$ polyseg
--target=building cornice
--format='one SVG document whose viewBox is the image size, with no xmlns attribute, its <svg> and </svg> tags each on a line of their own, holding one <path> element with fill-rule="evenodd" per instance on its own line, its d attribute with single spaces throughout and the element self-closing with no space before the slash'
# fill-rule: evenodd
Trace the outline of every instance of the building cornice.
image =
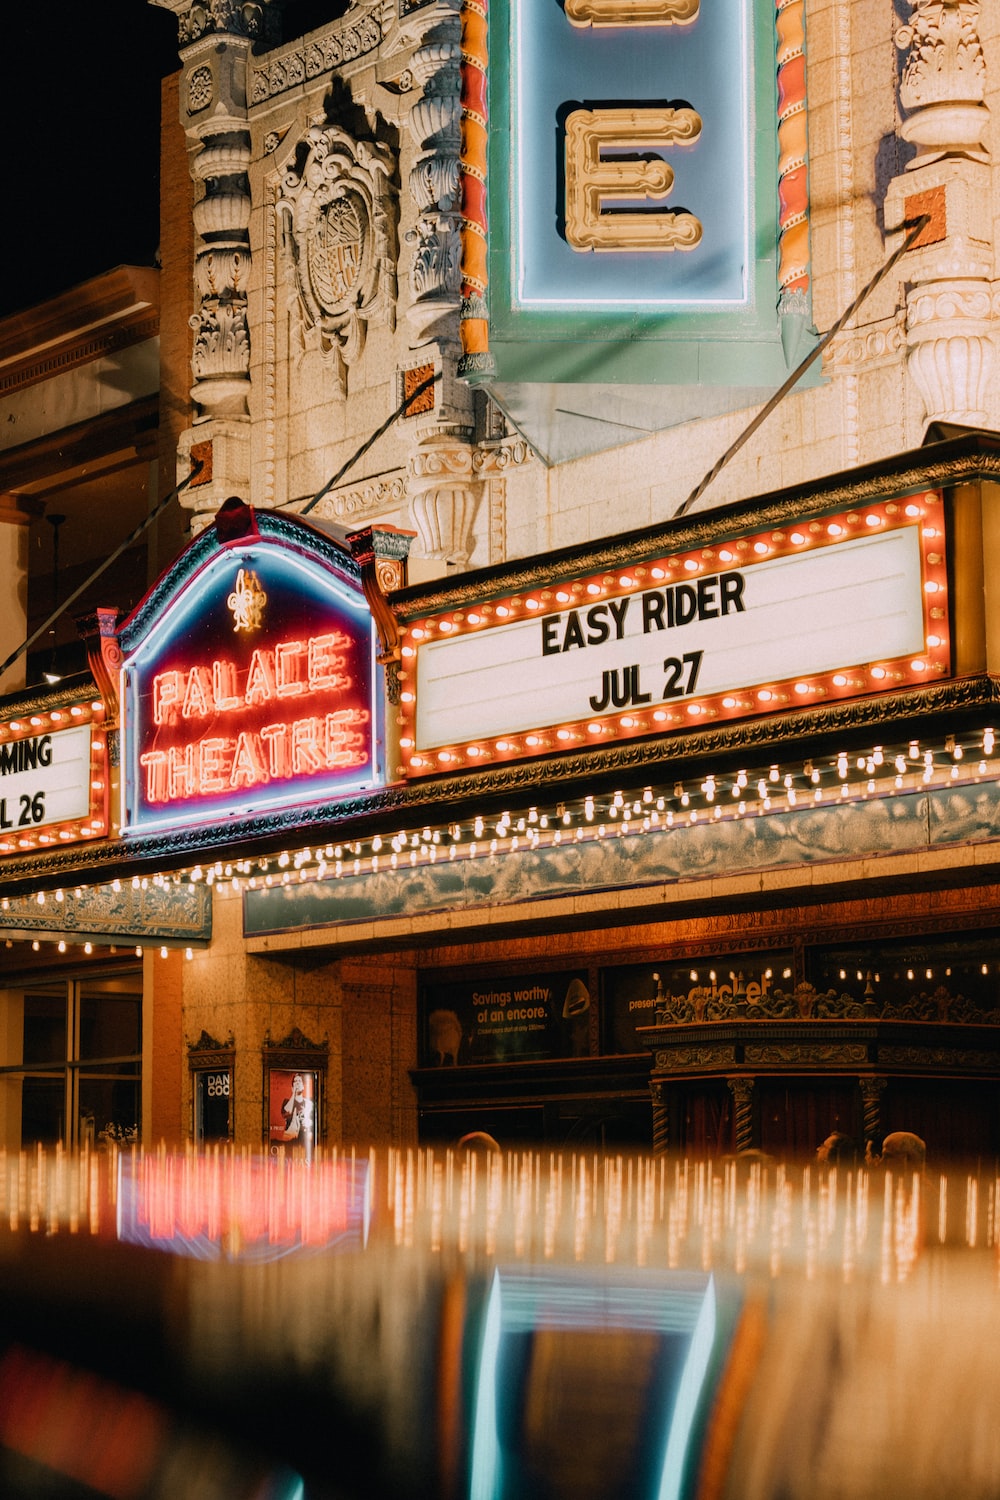
<svg viewBox="0 0 1000 1500">
<path fill-rule="evenodd" d="M 0 398 L 158 335 L 159 328 L 159 272 L 151 268 L 119 267 L 33 308 L 0 320 Z"/>
<path fill-rule="evenodd" d="M 622 567 L 652 556 L 712 546 L 753 530 L 776 527 L 923 489 L 947 488 L 978 479 L 1000 480 L 1000 433 L 975 432 L 843 472 L 819 477 L 809 482 L 641 529 L 507 563 L 408 588 L 393 596 L 393 606 L 403 621 L 551 583 L 563 578 Z"/>
<path fill-rule="evenodd" d="M 0 489 L 29 492 L 44 492 L 46 479 L 63 474 L 77 466 L 87 464 L 91 470 L 105 470 L 117 454 L 123 453 L 152 459 L 157 453 L 157 428 L 160 396 L 154 394 L 114 409 L 102 415 L 29 441 L 0 453 Z"/>
</svg>

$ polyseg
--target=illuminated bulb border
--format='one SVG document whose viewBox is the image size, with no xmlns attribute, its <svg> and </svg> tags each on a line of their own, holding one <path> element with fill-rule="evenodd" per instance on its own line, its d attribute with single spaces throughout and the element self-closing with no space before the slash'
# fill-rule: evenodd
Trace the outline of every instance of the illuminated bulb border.
<svg viewBox="0 0 1000 1500">
<path fill-rule="evenodd" d="M 82 818 L 46 824 L 36 829 L 29 827 L 7 831 L 0 839 L 0 854 L 23 853 L 67 843 L 85 841 L 109 836 L 109 788 L 110 770 L 105 729 L 106 707 L 101 700 L 39 711 L 0 722 L 0 745 L 91 724 L 93 728 L 91 739 L 90 803 L 88 813 Z"/>
<path fill-rule="evenodd" d="M 938 679 L 949 672 L 948 592 L 941 493 L 927 490 L 912 497 L 891 499 L 791 526 L 769 528 L 722 543 L 526 591 L 412 621 L 405 630 L 402 646 L 400 776 L 424 776 L 471 766 L 551 754 L 601 742 L 667 733 L 685 726 L 699 727 L 791 708 L 880 693 Z M 903 657 L 701 697 L 666 702 L 637 712 L 629 711 L 421 750 L 416 749 L 416 659 L 421 643 L 479 633 L 530 617 L 561 613 L 599 599 L 612 598 L 736 566 L 745 570 L 757 563 L 839 544 L 878 532 L 887 533 L 916 525 L 920 528 L 921 566 L 925 651 L 920 657 Z"/>
<path fill-rule="evenodd" d="M 459 822 L 427 823 L 357 839 L 340 839 L 269 855 L 205 860 L 181 872 L 135 877 L 134 883 L 169 887 L 188 882 L 239 892 L 271 889 L 312 880 L 386 874 L 430 863 L 475 860 L 619 837 L 637 837 L 679 829 L 704 821 L 736 821 L 837 803 L 875 801 L 930 788 L 1000 781 L 1000 761 L 995 730 L 987 728 L 974 733 L 946 735 L 939 743 L 916 741 L 814 755 L 803 760 L 707 774 L 703 777 L 606 793 L 597 791 L 568 800 L 553 792 L 551 800 L 491 813 L 471 813 Z"/>
</svg>

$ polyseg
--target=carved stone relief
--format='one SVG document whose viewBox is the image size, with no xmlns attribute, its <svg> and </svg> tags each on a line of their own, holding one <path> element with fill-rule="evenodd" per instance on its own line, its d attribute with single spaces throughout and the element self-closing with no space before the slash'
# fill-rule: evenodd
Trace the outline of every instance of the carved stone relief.
<svg viewBox="0 0 1000 1500">
<path fill-rule="evenodd" d="M 255 41 L 265 38 L 274 33 L 276 18 L 268 8 L 268 0 L 200 0 L 151 0 L 151 3 L 176 11 L 178 18 L 179 45 L 185 47 L 210 34 L 221 33 L 249 38 Z"/>
<path fill-rule="evenodd" d="M 249 91 L 252 104 L 259 104 L 307 81 L 326 75 L 374 51 L 381 45 L 392 13 L 383 0 L 376 0 L 375 4 L 360 13 L 352 6 L 339 25 L 320 36 L 307 39 L 288 49 L 281 49 L 276 56 L 265 57 L 252 73 Z"/>
<path fill-rule="evenodd" d="M 337 125 L 312 126 L 298 149 L 299 162 L 285 173 L 277 206 L 286 230 L 286 243 L 294 265 L 297 291 L 305 327 L 316 330 L 322 350 L 344 368 L 356 362 L 362 353 L 369 324 L 378 323 L 392 330 L 395 325 L 398 200 L 395 152 L 373 140 L 355 140 Z"/>
<path fill-rule="evenodd" d="M 908 113 L 900 132 L 903 138 L 916 144 L 919 154 L 910 167 L 918 167 L 941 155 L 965 154 L 980 160 L 988 159 L 981 142 L 990 114 L 984 103 L 986 68 L 978 31 L 979 0 L 915 0 L 909 22 L 897 31 L 896 44 L 907 52 L 900 89 L 900 102 Z"/>
<path fill-rule="evenodd" d="M 988 216 L 981 213 L 981 204 L 989 195 L 988 154 L 983 144 L 990 114 L 985 102 L 986 68 L 978 30 L 979 0 L 913 0 L 909 21 L 896 32 L 896 43 L 906 54 L 898 98 L 905 114 L 898 133 L 917 148 L 907 165 L 905 183 L 896 178 L 887 195 L 887 222 L 900 223 L 933 205 L 932 221 L 917 241 L 912 257 L 906 305 L 907 368 L 922 399 L 925 419 L 988 426 L 995 352 L 991 331 L 992 239 Z"/>
<path fill-rule="evenodd" d="M 407 484 L 412 518 L 424 556 L 458 567 L 467 566 L 475 544 L 475 526 L 482 495 L 482 482 L 474 472 L 474 450 L 470 445 L 445 438 L 438 440 L 431 438 L 424 442 L 411 459 Z"/>
<path fill-rule="evenodd" d="M 420 156 L 407 181 L 418 212 L 415 228 L 405 236 L 413 251 L 411 275 L 413 298 L 406 314 L 413 328 L 415 346 L 429 339 L 440 320 L 448 318 L 445 337 L 455 339 L 460 301 L 460 183 L 459 178 L 461 63 L 461 28 L 457 9 L 437 4 L 426 14 L 428 28 L 410 59 L 408 74 L 412 87 L 422 90 L 410 109 L 407 124 Z"/>
<path fill-rule="evenodd" d="M 180 91 L 180 116 L 189 142 L 191 175 L 198 189 L 192 215 L 196 234 L 194 276 L 196 299 L 192 318 L 193 423 L 179 443 L 179 477 L 186 477 L 186 454 L 196 445 L 213 456 L 211 466 L 185 494 L 182 502 L 196 511 L 211 513 L 226 495 L 247 488 L 249 465 L 250 334 L 247 313 L 247 291 L 251 269 L 249 226 L 252 207 L 248 173 L 251 160 L 251 141 L 247 113 L 247 73 L 252 44 L 274 39 L 278 7 L 269 0 L 152 0 L 176 14 L 183 73 Z"/>
<path fill-rule="evenodd" d="M 193 220 L 198 237 L 194 274 L 200 305 L 189 321 L 193 330 L 192 372 L 196 381 L 191 393 L 204 418 L 248 418 L 250 350 L 246 289 L 250 271 L 249 225 L 251 206 L 248 172 L 251 156 L 249 130 L 233 128 L 238 124 L 225 110 L 217 122 L 215 112 L 195 129 L 202 146 L 192 158 L 191 172 L 196 182 L 204 183 L 204 196 L 194 205 Z M 242 48 L 233 55 L 221 48 L 216 57 L 217 73 L 196 83 L 204 69 L 198 68 L 192 73 L 188 91 L 189 104 L 201 99 L 203 109 L 212 104 L 216 92 L 232 94 L 233 72 L 243 66 Z"/>
</svg>

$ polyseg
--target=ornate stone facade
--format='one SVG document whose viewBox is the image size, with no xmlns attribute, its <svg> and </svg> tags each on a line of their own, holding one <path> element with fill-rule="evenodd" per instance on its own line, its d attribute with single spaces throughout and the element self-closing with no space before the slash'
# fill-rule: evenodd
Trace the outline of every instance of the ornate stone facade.
<svg viewBox="0 0 1000 1500">
<path fill-rule="evenodd" d="M 187 474 L 191 446 L 211 444 L 211 479 L 187 492 L 185 501 L 203 511 L 213 511 L 228 494 L 249 490 L 250 342 L 248 291 L 252 268 L 250 237 L 251 197 L 248 175 L 252 157 L 247 111 L 247 67 L 252 43 L 269 38 L 273 19 L 268 0 L 241 5 L 232 0 L 153 0 L 176 13 L 182 62 L 181 119 L 189 144 L 191 173 L 199 190 L 193 213 L 196 242 L 194 274 L 197 308 L 192 318 L 193 427 L 181 444 L 180 478 Z"/>
<path fill-rule="evenodd" d="M 368 325 L 379 321 L 391 330 L 395 327 L 398 205 L 395 153 L 373 139 L 356 139 L 335 124 L 311 127 L 297 149 L 295 162 L 284 175 L 278 206 L 294 267 L 301 316 L 307 329 L 314 330 L 324 355 L 334 359 L 343 385 L 347 368 L 358 361 L 364 348 Z"/>
<path fill-rule="evenodd" d="M 899 135 L 917 148 L 904 177 L 892 183 L 887 200 L 887 221 L 896 224 L 926 212 L 931 219 L 916 245 L 906 298 L 907 369 L 921 397 L 925 419 L 988 426 L 991 381 L 995 360 L 992 287 L 993 241 L 991 220 L 981 209 L 990 192 L 990 157 L 983 144 L 990 115 L 985 103 L 986 67 L 978 29 L 978 0 L 915 0 L 908 23 L 898 29 L 895 42 L 906 53 L 898 98 L 905 113 Z"/>
<path fill-rule="evenodd" d="M 432 436 L 423 443 L 412 459 L 408 479 L 411 515 L 424 556 L 439 560 L 452 567 L 466 566 L 474 549 L 475 530 L 482 494 L 482 485 L 474 471 L 474 448 L 469 444 Z"/>
<path fill-rule="evenodd" d="M 447 0 L 437 0 L 418 14 L 419 35 L 405 75 L 413 98 L 406 125 L 418 156 L 408 175 L 408 186 L 417 211 L 416 223 L 406 237 L 412 249 L 411 273 L 412 297 L 407 313 L 416 347 L 443 333 L 446 339 L 455 340 L 460 296 L 460 196 L 459 175 L 461 64 L 460 24 L 457 5 Z"/>
</svg>

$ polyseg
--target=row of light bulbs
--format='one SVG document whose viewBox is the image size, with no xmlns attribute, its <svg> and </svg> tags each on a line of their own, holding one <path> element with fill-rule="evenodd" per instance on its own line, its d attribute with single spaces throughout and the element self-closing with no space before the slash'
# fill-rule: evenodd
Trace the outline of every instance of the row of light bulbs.
<svg viewBox="0 0 1000 1500">
<path fill-rule="evenodd" d="M 624 836 L 639 836 L 704 823 L 782 812 L 798 807 L 891 796 L 925 786 L 975 782 L 996 777 L 999 768 L 993 761 L 996 743 L 995 731 L 989 727 L 963 737 L 949 734 L 936 750 L 915 739 L 894 747 L 876 745 L 864 753 L 842 751 L 828 760 L 806 759 L 794 767 L 774 763 L 754 771 L 743 769 L 727 775 L 711 772 L 696 781 L 676 780 L 672 785 L 584 795 L 572 801 L 557 801 L 424 826 L 269 855 L 202 863 L 182 872 L 133 878 L 133 886 L 170 885 L 185 881 L 243 889 L 267 889 L 312 879 L 339 878 L 411 868 L 440 861 L 469 860 Z"/>
<path fill-rule="evenodd" d="M 720 567 L 739 566 L 827 546 L 854 537 L 923 520 L 921 536 L 930 547 L 943 535 L 939 525 L 927 524 L 941 504 L 941 494 L 929 491 L 904 503 L 892 500 L 827 519 L 818 518 L 790 529 L 782 527 L 750 534 L 719 546 L 701 546 L 616 571 L 591 574 L 563 584 L 546 585 L 525 594 L 516 594 L 414 621 L 406 630 L 409 641 L 419 643 L 440 634 L 446 636 L 500 621 L 504 624 L 523 614 L 541 613 L 556 606 L 584 603 L 615 594 L 714 572 Z M 930 551 L 927 561 L 936 567 L 944 561 L 942 555 Z M 934 582 L 928 592 L 937 592 L 940 586 Z M 415 655 L 411 646 L 402 655 Z"/>
<path fill-rule="evenodd" d="M 863 753 L 842 751 L 830 758 L 808 758 L 793 767 L 776 763 L 752 771 L 710 772 L 699 780 L 677 780 L 668 786 L 585 794 L 575 799 L 450 821 L 273 854 L 201 863 L 180 871 L 131 877 L 134 890 L 197 883 L 238 890 L 268 889 L 313 879 L 338 878 L 401 870 L 440 861 L 477 859 L 618 837 L 660 833 L 701 823 L 753 817 L 809 806 L 886 797 L 932 785 L 965 784 L 995 778 L 1000 771 L 994 761 L 996 733 L 989 727 L 966 735 L 949 734 L 935 750 L 914 739 L 897 746 L 876 745 Z M 36 892 L 37 904 L 65 901 L 66 891 Z M 120 892 L 128 877 L 111 882 L 112 891 Z M 0 911 L 10 910 L 10 898 L 1 899 Z"/>
<path fill-rule="evenodd" d="M 91 939 L 75 944 L 62 938 L 44 942 L 38 938 L 30 940 L 31 951 L 38 953 L 44 947 L 51 947 L 60 955 L 64 954 L 71 948 L 79 947 L 85 956 L 92 956 L 95 946 Z M 117 944 L 97 944 L 102 948 L 107 947 L 107 951 L 113 956 L 120 952 Z M 161 958 L 167 958 L 171 948 L 166 945 L 161 945 L 158 951 Z M 142 958 L 145 952 L 143 945 L 137 945 L 132 950 L 137 958 Z M 193 959 L 194 951 L 191 947 L 186 947 L 183 954 L 187 960 Z M 7 938 L 4 945 L 7 950 L 14 948 L 14 939 Z"/>
</svg>

